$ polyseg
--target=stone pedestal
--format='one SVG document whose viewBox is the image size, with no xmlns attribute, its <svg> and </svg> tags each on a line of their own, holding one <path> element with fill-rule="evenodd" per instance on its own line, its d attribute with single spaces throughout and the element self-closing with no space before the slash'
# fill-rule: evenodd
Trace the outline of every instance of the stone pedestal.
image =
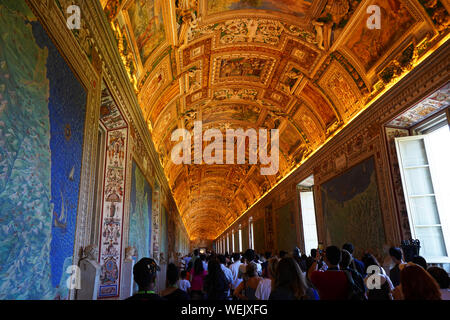
<svg viewBox="0 0 450 320">
<path fill-rule="evenodd" d="M 80 261 L 80 267 L 81 289 L 77 290 L 76 300 L 97 300 L 99 283 L 100 273 L 100 265 L 96 261 L 92 260 L 85 259 Z"/>
<path fill-rule="evenodd" d="M 157 282 L 156 284 L 157 288 L 157 292 L 158 294 L 162 292 L 162 291 L 166 289 L 166 281 L 167 265 L 168 264 L 164 263 L 159 265 L 161 270 L 157 273 Z"/>
<path fill-rule="evenodd" d="M 120 300 L 122 300 L 126 299 L 134 294 L 134 290 L 135 284 L 134 286 L 133 268 L 135 264 L 135 260 L 134 259 L 132 260 L 128 260 L 123 262 L 122 267 L 122 277 L 121 281 Z"/>
</svg>

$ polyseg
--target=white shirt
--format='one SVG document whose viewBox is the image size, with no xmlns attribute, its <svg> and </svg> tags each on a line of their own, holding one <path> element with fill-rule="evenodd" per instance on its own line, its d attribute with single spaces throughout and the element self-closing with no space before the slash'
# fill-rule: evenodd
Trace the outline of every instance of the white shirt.
<svg viewBox="0 0 450 320">
<path fill-rule="evenodd" d="M 239 260 L 237 261 L 231 265 L 230 264 L 230 269 L 232 276 L 232 287 L 233 289 L 237 288 L 237 285 L 238 287 L 241 281 L 242 283 L 242 279 L 238 279 L 238 277 L 240 265 L 242 265 L 242 264 Z"/>
<path fill-rule="evenodd" d="M 231 270 L 224 265 L 222 264 L 220 264 L 221 268 L 224 273 L 226 278 L 229 282 L 231 285 L 233 282 L 233 276 Z M 228 295 L 230 295 L 230 290 L 228 290 Z"/>
<path fill-rule="evenodd" d="M 262 267 L 261 263 L 255 263 L 257 267 L 257 272 L 260 277 L 262 274 Z"/>
<path fill-rule="evenodd" d="M 190 290 L 191 285 L 189 281 L 187 280 L 179 280 L 178 283 L 178 287 L 179 289 L 184 291 L 187 292 L 189 288 Z"/>
<path fill-rule="evenodd" d="M 257 299 L 262 300 L 269 300 L 269 298 L 271 291 L 271 284 L 272 280 L 267 278 L 264 278 L 263 280 L 259 282 L 255 295 Z"/>
<path fill-rule="evenodd" d="M 234 282 L 233 281 L 233 276 L 232 271 L 223 264 L 220 265 L 223 272 L 224 272 L 225 276 L 230 283 Z"/>
<path fill-rule="evenodd" d="M 204 261 L 202 261 L 203 267 L 206 272 L 208 269 L 208 263 Z"/>
</svg>

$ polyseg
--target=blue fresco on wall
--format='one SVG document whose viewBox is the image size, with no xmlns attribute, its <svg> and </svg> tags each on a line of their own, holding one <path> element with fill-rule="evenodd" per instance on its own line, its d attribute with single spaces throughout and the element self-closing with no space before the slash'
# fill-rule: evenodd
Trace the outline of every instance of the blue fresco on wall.
<svg viewBox="0 0 450 320">
<path fill-rule="evenodd" d="M 64 299 L 68 296 L 66 268 L 72 264 L 80 183 L 82 151 L 87 94 L 24 1 L 5 0 L 0 3 L 0 281 L 0 299 Z"/>
<path fill-rule="evenodd" d="M 152 211 L 152 189 L 139 168 L 134 161 L 132 164 L 132 182 L 131 186 L 130 209 L 129 241 L 129 246 L 133 246 L 137 249 L 138 259 L 151 256 L 151 233 Z"/>
</svg>

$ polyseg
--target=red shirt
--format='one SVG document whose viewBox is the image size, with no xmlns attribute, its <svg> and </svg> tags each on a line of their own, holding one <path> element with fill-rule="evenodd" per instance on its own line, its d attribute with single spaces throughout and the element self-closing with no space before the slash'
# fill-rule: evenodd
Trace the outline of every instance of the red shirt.
<svg viewBox="0 0 450 320">
<path fill-rule="evenodd" d="M 335 270 L 337 271 L 313 271 L 311 274 L 310 279 L 313 284 L 317 289 L 319 294 L 320 300 L 346 300 L 348 296 L 349 290 L 348 278 L 344 272 Z"/>
</svg>

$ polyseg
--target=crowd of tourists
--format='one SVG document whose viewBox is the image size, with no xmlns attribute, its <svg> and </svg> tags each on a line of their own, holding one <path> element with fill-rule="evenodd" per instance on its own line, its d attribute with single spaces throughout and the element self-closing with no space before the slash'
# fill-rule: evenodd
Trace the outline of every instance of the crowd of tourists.
<svg viewBox="0 0 450 320">
<path fill-rule="evenodd" d="M 129 299 L 140 300 L 272 300 L 352 300 L 356 301 L 371 300 L 450 300 L 449 281 L 449 274 L 443 268 L 428 265 L 424 257 L 418 256 L 406 263 L 401 248 L 391 247 L 389 251 L 392 268 L 386 272 L 374 255 L 367 253 L 358 259 L 353 256 L 354 246 L 348 242 L 341 248 L 330 246 L 324 250 L 312 249 L 309 256 L 302 254 L 297 247 L 291 252 L 280 251 L 275 254 L 268 252 L 262 255 L 256 254 L 254 250 L 248 249 L 243 253 L 219 254 L 209 251 L 201 254 L 199 250 L 195 250 L 192 254 L 182 257 L 178 265 L 171 263 L 167 266 L 166 289 L 157 294 L 155 293 L 156 279 L 159 267 L 153 259 L 143 257 L 134 267 L 134 278 L 139 287 L 139 292 Z"/>
</svg>

